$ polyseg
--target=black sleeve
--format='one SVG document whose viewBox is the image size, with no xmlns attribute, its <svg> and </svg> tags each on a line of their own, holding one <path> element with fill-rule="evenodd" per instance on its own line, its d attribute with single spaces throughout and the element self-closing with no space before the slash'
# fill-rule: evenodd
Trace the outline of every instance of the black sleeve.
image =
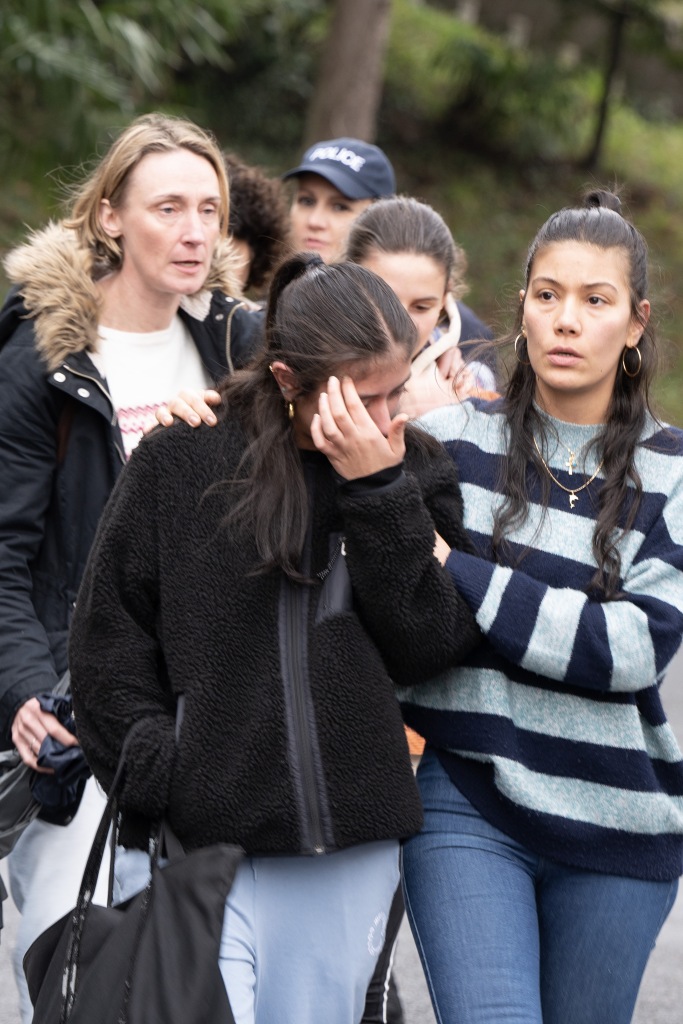
<svg viewBox="0 0 683 1024">
<path fill-rule="evenodd" d="M 479 642 L 480 634 L 471 611 L 451 583 L 449 575 L 433 555 L 435 528 L 451 546 L 469 550 L 469 541 L 462 525 L 462 503 L 455 468 L 444 450 L 416 460 L 413 468 L 388 484 L 350 493 L 348 488 L 340 488 L 340 504 L 344 518 L 346 560 L 353 587 L 356 606 L 396 682 L 402 685 L 423 681 L 459 662 Z"/>
<path fill-rule="evenodd" d="M 175 755 L 174 728 L 175 700 L 167 681 L 157 629 L 158 590 L 157 503 L 168 499 L 157 489 L 155 460 L 148 444 L 143 439 L 122 473 L 101 518 L 78 597 L 69 637 L 69 657 L 74 705 L 79 739 L 94 773 L 106 789 L 111 783 L 125 736 L 133 722 L 144 720 L 146 727 L 139 730 L 132 741 L 121 805 L 152 819 L 162 814 L 167 804 Z"/>
<path fill-rule="evenodd" d="M 56 434 L 60 408 L 56 397 L 45 382 L 45 371 L 35 350 L 32 327 L 27 323 L 18 328 L 17 336 L 0 351 L 0 575 L 0 748 L 11 746 L 11 725 L 17 710 L 29 698 L 54 687 L 58 679 L 47 635 L 34 607 L 32 568 L 43 544 L 57 465 Z"/>
</svg>

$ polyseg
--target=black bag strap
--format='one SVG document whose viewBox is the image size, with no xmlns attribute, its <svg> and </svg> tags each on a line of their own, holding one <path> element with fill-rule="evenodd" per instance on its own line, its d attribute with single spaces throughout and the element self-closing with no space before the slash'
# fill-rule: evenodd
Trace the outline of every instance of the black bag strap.
<svg viewBox="0 0 683 1024">
<path fill-rule="evenodd" d="M 126 735 L 104 810 L 94 838 L 84 871 L 76 905 L 73 912 L 71 929 L 62 979 L 62 1006 L 59 1024 L 66 1024 L 73 1008 L 76 992 L 76 979 L 81 943 L 88 910 L 91 904 L 102 864 L 110 830 L 112 834 L 112 852 L 109 876 L 108 905 L 112 903 L 114 873 L 114 851 L 117 844 L 119 819 L 118 804 L 124 781 L 128 750 L 133 739 L 145 726 L 145 720 L 141 719 L 133 724 Z M 137 946 L 137 941 L 142 931 L 151 900 L 154 871 L 162 854 L 170 860 L 176 860 L 185 856 L 184 848 L 164 819 L 152 826 L 149 847 L 151 866 L 150 878 L 143 894 L 136 939 L 131 950 L 130 964 L 132 968 Z M 176 715 L 176 743 L 184 711 L 184 694 L 178 700 Z"/>
<path fill-rule="evenodd" d="M 167 821 L 163 820 L 158 825 L 152 828 L 150 837 L 153 847 L 150 852 L 152 863 L 156 863 L 159 855 L 165 856 L 170 860 L 176 860 L 186 855 L 184 849 Z M 115 875 L 115 852 L 118 844 L 120 817 L 117 804 L 113 810 L 110 826 L 110 862 L 107 892 L 107 905 L 112 906 Z M 177 696 L 175 727 L 175 739 L 178 744 L 180 734 L 180 730 L 184 715 L 185 701 L 185 694 L 181 693 Z M 95 884 L 101 868 L 101 859 L 96 869 Z M 123 768 L 123 749 L 117 771 Z M 124 744 L 124 750 L 133 730 L 131 728 Z M 116 775 L 112 787 L 112 791 L 116 784 Z M 154 841 L 158 838 L 158 843 Z"/>
<path fill-rule="evenodd" d="M 123 785 L 127 754 L 131 741 L 144 725 L 144 719 L 133 724 L 126 736 L 104 810 L 93 841 L 84 871 L 76 904 L 72 916 L 71 928 L 62 979 L 62 990 L 63 996 L 59 1024 L 66 1024 L 72 1011 L 76 993 L 76 977 L 82 937 L 88 910 L 91 904 L 105 852 L 109 830 L 113 828 L 117 813 L 118 798 Z"/>
<path fill-rule="evenodd" d="M 186 855 L 183 847 L 179 840 L 164 818 L 160 824 L 159 833 L 158 856 L 164 857 L 169 861 L 174 861 L 182 858 Z"/>
</svg>

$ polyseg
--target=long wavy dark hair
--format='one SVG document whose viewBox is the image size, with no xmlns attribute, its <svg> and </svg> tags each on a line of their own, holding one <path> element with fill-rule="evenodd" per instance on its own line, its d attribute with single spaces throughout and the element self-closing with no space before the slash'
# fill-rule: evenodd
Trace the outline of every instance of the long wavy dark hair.
<svg viewBox="0 0 683 1024">
<path fill-rule="evenodd" d="M 620 199 L 611 192 L 599 190 L 588 193 L 581 208 L 565 208 L 552 215 L 541 228 L 529 249 L 526 270 L 527 289 L 536 256 L 556 242 L 574 241 L 592 245 L 604 250 L 619 248 L 627 257 L 632 317 L 641 324 L 643 331 L 637 346 L 641 356 L 625 350 L 626 373 L 621 361 L 618 367 L 606 421 L 592 444 L 603 463 L 604 480 L 599 489 L 598 510 L 592 544 L 597 569 L 590 588 L 605 600 L 618 596 L 621 565 L 619 541 L 632 525 L 642 496 L 642 483 L 635 464 L 636 448 L 650 408 L 649 393 L 658 360 L 653 326 L 644 320 L 638 304 L 648 296 L 648 259 L 646 242 L 637 229 L 622 216 Z M 545 435 L 545 423 L 534 404 L 536 387 L 534 372 L 528 361 L 525 338 L 519 337 L 518 357 L 504 393 L 504 406 L 508 429 L 507 454 L 500 482 L 504 500 L 494 519 L 493 544 L 498 557 L 502 559 L 507 547 L 505 539 L 511 530 L 526 521 L 529 504 L 528 464 L 534 465 L 542 484 L 542 505 L 547 508 L 551 486 L 532 440 Z M 524 306 L 521 301 L 515 326 L 507 341 L 511 342 L 522 330 Z"/>
<path fill-rule="evenodd" d="M 255 540 L 261 561 L 260 572 L 277 566 L 293 578 L 302 579 L 300 563 L 308 521 L 308 500 L 302 466 L 283 398 L 269 365 L 281 359 L 295 375 L 302 395 L 313 393 L 330 377 L 351 366 L 369 367 L 397 347 L 411 355 L 417 338 L 414 324 L 388 285 L 371 271 L 350 263 L 325 265 L 318 255 L 301 254 L 285 260 L 276 273 L 270 289 L 266 318 L 264 347 L 248 367 L 226 378 L 221 386 L 225 415 L 238 415 L 249 442 L 235 482 L 240 488 L 239 498 L 229 515 L 230 522 L 247 528 Z M 414 428 L 413 437 L 425 450 L 433 445 L 424 432 Z"/>
</svg>

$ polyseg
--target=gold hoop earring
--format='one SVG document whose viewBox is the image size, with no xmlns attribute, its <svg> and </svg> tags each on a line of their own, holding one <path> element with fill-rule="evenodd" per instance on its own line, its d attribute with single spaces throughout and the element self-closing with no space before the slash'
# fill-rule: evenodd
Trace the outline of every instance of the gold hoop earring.
<svg viewBox="0 0 683 1024">
<path fill-rule="evenodd" d="M 631 379 L 635 378 L 640 374 L 642 367 L 642 353 L 637 345 L 632 348 L 638 357 L 638 366 L 635 372 L 630 372 L 627 368 L 625 361 L 626 354 L 629 350 L 628 347 L 623 350 L 622 354 L 621 363 L 624 374 Z"/>
<path fill-rule="evenodd" d="M 524 339 L 526 342 L 526 335 L 522 329 L 518 334 L 514 341 L 513 346 L 515 356 L 518 362 L 522 365 L 531 365 L 530 361 L 525 361 L 520 358 L 518 352 L 518 346 L 520 339 Z"/>
<path fill-rule="evenodd" d="M 288 418 L 291 422 L 294 418 L 295 414 L 295 406 L 293 401 L 289 401 L 285 403 L 287 410 Z"/>
</svg>

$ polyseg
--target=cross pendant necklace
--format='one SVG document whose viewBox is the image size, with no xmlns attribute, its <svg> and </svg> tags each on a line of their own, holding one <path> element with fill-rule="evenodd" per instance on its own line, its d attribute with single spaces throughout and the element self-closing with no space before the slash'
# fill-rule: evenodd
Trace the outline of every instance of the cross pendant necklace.
<svg viewBox="0 0 683 1024">
<path fill-rule="evenodd" d="M 572 511 L 575 505 L 579 500 L 578 494 L 589 486 L 598 476 L 603 466 L 604 460 L 602 460 L 591 477 L 578 487 L 574 488 L 570 488 L 561 483 L 553 473 L 544 458 L 534 435 L 532 435 L 532 439 L 541 463 L 547 474 L 554 483 L 569 495 L 569 506 Z M 573 475 L 572 472 L 576 454 L 564 446 L 569 453 L 569 475 Z"/>
</svg>

